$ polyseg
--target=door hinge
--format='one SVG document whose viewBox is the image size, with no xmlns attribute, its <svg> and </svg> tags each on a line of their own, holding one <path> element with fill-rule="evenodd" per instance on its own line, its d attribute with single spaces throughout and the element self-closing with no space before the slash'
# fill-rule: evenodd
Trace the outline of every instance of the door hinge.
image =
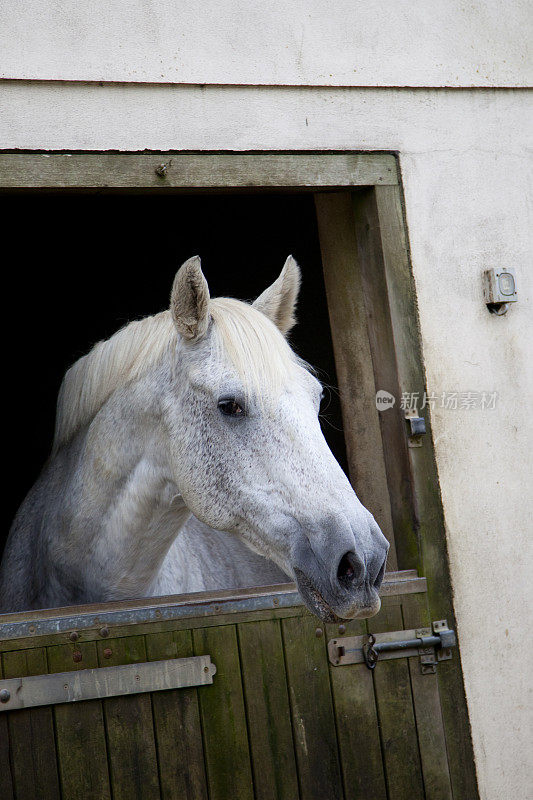
<svg viewBox="0 0 533 800">
<path fill-rule="evenodd" d="M 0 680 L 0 712 L 17 709 L 134 694 L 212 684 L 216 666 L 212 663 L 209 655 L 197 656 L 71 671 Z"/>
<path fill-rule="evenodd" d="M 407 657 L 419 656 L 422 675 L 436 673 L 437 662 L 453 658 L 450 649 L 456 645 L 455 632 L 449 628 L 446 619 L 432 622 L 432 627 L 375 634 L 363 636 L 336 638 L 329 641 L 328 646 L 329 661 L 335 666 L 359 663 L 365 663 L 369 669 L 374 669 L 378 661 Z"/>
</svg>

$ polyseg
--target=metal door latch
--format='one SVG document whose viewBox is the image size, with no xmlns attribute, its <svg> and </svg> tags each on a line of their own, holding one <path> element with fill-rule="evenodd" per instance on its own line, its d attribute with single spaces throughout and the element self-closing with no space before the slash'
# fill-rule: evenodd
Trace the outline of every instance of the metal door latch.
<svg viewBox="0 0 533 800">
<path fill-rule="evenodd" d="M 438 661 L 452 659 L 451 648 L 456 645 L 455 632 L 448 627 L 446 619 L 432 622 L 432 628 L 424 628 L 379 634 L 330 640 L 328 644 L 329 661 L 336 666 L 364 662 L 369 669 L 374 669 L 378 661 L 404 657 L 419 656 L 422 675 L 435 673 Z"/>
</svg>

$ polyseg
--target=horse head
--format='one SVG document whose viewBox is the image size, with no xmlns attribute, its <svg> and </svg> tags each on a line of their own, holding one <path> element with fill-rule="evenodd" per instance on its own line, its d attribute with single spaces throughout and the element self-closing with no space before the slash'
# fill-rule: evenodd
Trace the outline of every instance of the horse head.
<svg viewBox="0 0 533 800">
<path fill-rule="evenodd" d="M 163 404 L 163 423 L 168 436 L 172 476 L 187 507 L 206 525 L 239 536 L 250 548 L 275 562 L 296 582 L 306 606 L 325 621 L 373 616 L 380 609 L 379 590 L 385 570 L 388 543 L 370 512 L 359 501 L 348 480 L 328 448 L 318 419 L 322 388 L 311 369 L 296 356 L 285 338 L 295 322 L 294 313 L 300 282 L 300 271 L 293 257 L 288 258 L 278 279 L 251 304 L 227 298 L 211 299 L 198 256 L 184 263 L 175 277 L 169 310 L 177 332 L 174 369 L 170 369 Z"/>
</svg>

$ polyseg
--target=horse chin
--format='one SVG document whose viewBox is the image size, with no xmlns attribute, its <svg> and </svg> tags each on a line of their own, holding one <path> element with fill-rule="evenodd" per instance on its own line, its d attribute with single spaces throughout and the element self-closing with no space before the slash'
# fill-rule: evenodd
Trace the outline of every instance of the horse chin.
<svg viewBox="0 0 533 800">
<path fill-rule="evenodd" d="M 321 595 L 316 590 L 308 593 L 304 593 L 300 592 L 307 608 L 319 618 L 322 622 L 335 623 L 342 622 L 343 618 L 338 616 L 331 608 Z"/>
<path fill-rule="evenodd" d="M 299 570 L 294 570 L 298 589 L 303 600 L 308 609 L 322 621 L 334 623 L 343 621 L 343 617 L 338 616 L 331 607 L 320 592 L 314 586 L 306 575 Z"/>
<path fill-rule="evenodd" d="M 372 617 L 376 615 L 379 611 L 381 607 L 381 601 L 378 595 L 374 601 L 370 604 L 363 606 L 355 607 L 352 615 L 351 611 L 348 619 L 367 619 Z"/>
<path fill-rule="evenodd" d="M 298 589 L 303 600 L 308 609 L 318 617 L 321 621 L 329 623 L 336 623 L 345 622 L 356 619 L 364 619 L 369 618 L 377 614 L 381 607 L 381 601 L 377 593 L 371 602 L 363 606 L 356 604 L 346 608 L 339 614 L 335 611 L 311 582 L 301 571 L 295 569 Z"/>
</svg>

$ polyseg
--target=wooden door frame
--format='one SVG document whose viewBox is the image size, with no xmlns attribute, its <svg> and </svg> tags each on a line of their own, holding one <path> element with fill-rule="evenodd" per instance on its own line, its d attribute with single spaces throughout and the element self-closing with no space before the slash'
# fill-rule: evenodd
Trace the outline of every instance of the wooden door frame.
<svg viewBox="0 0 533 800">
<path fill-rule="evenodd" d="M 362 500 L 371 507 L 391 540 L 394 529 L 396 546 L 391 557 L 392 569 L 416 569 L 428 578 L 428 601 L 432 619 L 445 618 L 455 627 L 443 512 L 432 438 L 429 408 L 424 409 L 427 431 L 422 447 L 408 447 L 407 425 L 399 402 L 402 393 L 417 393 L 421 398 L 426 388 L 415 287 L 412 274 L 398 155 L 391 153 L 354 152 L 302 153 L 192 153 L 186 152 L 128 153 L 4 152 L 0 154 L 0 192 L 70 191 L 107 192 L 129 190 L 159 193 L 214 191 L 312 191 L 315 197 L 328 301 L 341 396 L 350 473 Z M 477 794 L 471 737 L 459 657 L 454 657 L 454 668 L 438 671 L 454 798 L 473 799 Z M 373 402 L 362 406 L 354 392 L 359 387 L 372 402 L 377 388 L 391 392 L 398 399 L 394 408 L 378 413 Z"/>
</svg>

